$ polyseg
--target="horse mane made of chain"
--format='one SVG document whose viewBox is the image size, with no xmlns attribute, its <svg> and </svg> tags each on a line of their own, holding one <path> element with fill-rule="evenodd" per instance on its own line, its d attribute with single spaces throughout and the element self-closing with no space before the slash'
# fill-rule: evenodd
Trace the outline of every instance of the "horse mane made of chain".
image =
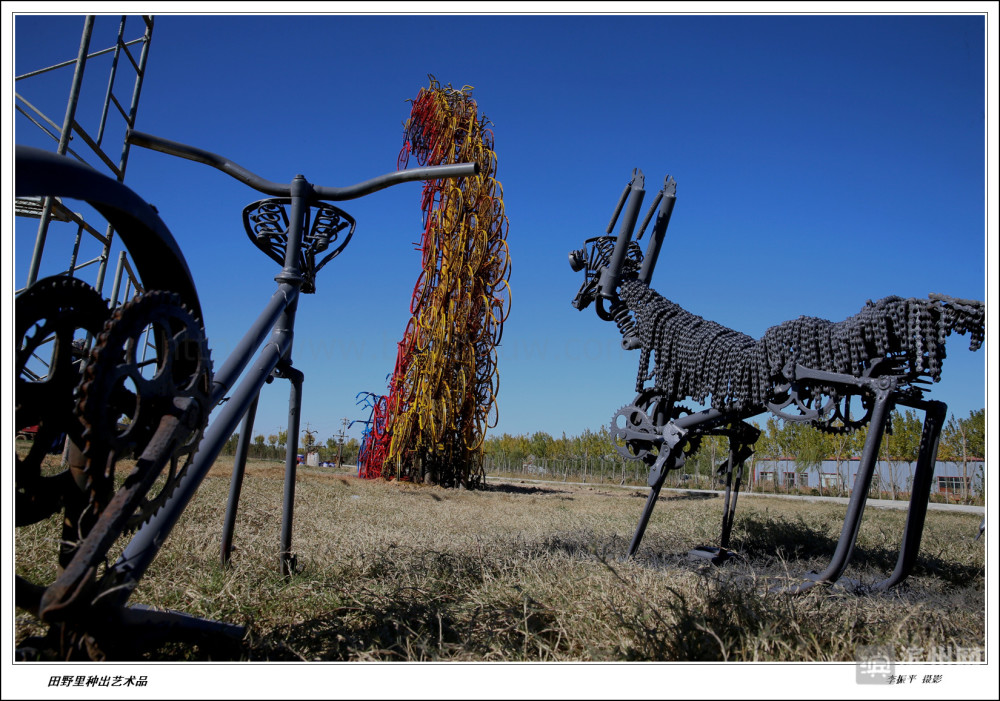
<svg viewBox="0 0 1000 701">
<path fill-rule="evenodd" d="M 711 407 L 726 411 L 764 405 L 788 363 L 798 363 L 813 369 L 861 377 L 876 360 L 891 358 L 905 360 L 913 377 L 923 375 L 939 382 L 945 351 L 945 338 L 953 332 L 971 335 L 970 350 L 977 350 L 983 343 L 985 308 L 982 302 L 933 295 L 926 299 L 891 296 L 875 302 L 869 301 L 858 314 L 838 323 L 806 315 L 769 328 L 759 340 L 689 312 L 637 280 L 627 280 L 621 286 L 621 299 L 635 317 L 635 332 L 641 345 L 637 392 L 650 380 L 673 400 L 688 398 L 701 403 L 711 396 Z M 653 371 L 648 370 L 655 353 Z"/>
</svg>

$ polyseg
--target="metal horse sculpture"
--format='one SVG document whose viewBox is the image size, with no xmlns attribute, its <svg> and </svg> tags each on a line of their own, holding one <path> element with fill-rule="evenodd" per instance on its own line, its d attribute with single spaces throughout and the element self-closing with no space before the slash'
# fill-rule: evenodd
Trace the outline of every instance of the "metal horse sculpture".
<svg viewBox="0 0 1000 701">
<path fill-rule="evenodd" d="M 771 328 L 758 340 L 688 312 L 648 287 L 676 199 L 676 183 L 669 175 L 648 211 L 634 242 L 632 238 L 644 195 L 644 175 L 636 168 L 619 201 L 605 235 L 586 240 L 584 248 L 569 253 L 570 266 L 586 277 L 572 305 L 580 311 L 594 302 L 599 318 L 617 323 L 624 350 L 641 350 L 635 400 L 614 414 L 611 429 L 618 451 L 628 459 L 641 460 L 649 467 L 649 495 L 630 545 L 629 557 L 636 553 L 668 471 L 680 468 L 697 450 L 703 435 L 727 436 L 730 456 L 718 467 L 726 485 L 719 547 L 701 547 L 691 553 L 719 563 L 733 555 L 728 546 L 744 467 L 761 432 L 746 420 L 768 411 L 786 421 L 806 423 L 829 432 L 848 432 L 869 425 L 858 473 L 836 549 L 829 566 L 821 573 L 809 572 L 804 581 L 785 589 L 796 593 L 840 578 L 851 559 L 881 443 L 892 409 L 898 405 L 924 410 L 925 416 L 907 517 L 895 571 L 873 588 L 886 590 L 904 580 L 912 570 L 919 549 L 939 441 L 947 409 L 945 403 L 924 399 L 925 385 L 940 378 L 946 338 L 951 332 L 970 335 L 970 350 L 981 347 L 984 335 L 984 303 L 935 295 L 925 299 L 890 297 L 868 304 L 856 315 L 838 323 L 804 316 Z M 688 398 L 703 404 L 710 398 L 709 408 L 695 413 L 676 404 Z M 645 255 L 637 243 L 656 214 Z M 618 237 L 610 235 L 624 210 Z"/>
</svg>

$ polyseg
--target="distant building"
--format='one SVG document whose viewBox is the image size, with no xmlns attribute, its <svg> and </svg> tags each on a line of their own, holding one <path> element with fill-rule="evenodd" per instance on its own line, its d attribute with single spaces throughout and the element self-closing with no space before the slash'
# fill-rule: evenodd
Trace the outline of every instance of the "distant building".
<svg viewBox="0 0 1000 701">
<path fill-rule="evenodd" d="M 817 467 L 812 467 L 799 471 L 795 461 L 791 458 L 774 461 L 770 460 L 755 460 L 751 476 L 753 488 L 765 489 L 777 479 L 779 488 L 819 488 L 851 491 L 859 469 L 860 458 L 853 458 L 842 461 L 826 460 Z M 967 483 L 968 493 L 976 493 L 981 490 L 984 471 L 984 461 L 980 458 L 967 460 L 964 475 L 962 462 L 938 461 L 935 466 L 932 492 L 962 494 L 963 480 Z M 909 491 L 916 463 L 879 461 L 876 465 L 873 476 L 873 485 L 884 491 L 890 491 L 894 483 L 896 491 Z"/>
</svg>

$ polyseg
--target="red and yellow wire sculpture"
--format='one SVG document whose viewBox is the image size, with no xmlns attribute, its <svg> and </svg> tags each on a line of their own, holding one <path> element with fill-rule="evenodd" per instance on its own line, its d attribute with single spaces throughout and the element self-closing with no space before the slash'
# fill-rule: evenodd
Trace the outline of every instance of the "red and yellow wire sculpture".
<svg viewBox="0 0 1000 701">
<path fill-rule="evenodd" d="M 510 265 L 502 185 L 496 178 L 497 161 L 490 121 L 479 115 L 470 87 L 443 87 L 431 76 L 429 88 L 420 88 L 404 128 L 404 143 L 397 166 L 404 169 L 412 157 L 420 166 L 472 162 L 479 164 L 479 173 L 472 177 L 426 181 L 422 193 L 423 231 L 418 245 L 422 264 L 410 302 L 410 318 L 398 346 L 396 363 L 389 384 L 384 423 L 374 424 L 367 438 L 374 446 L 388 444 L 381 467 L 364 466 L 365 474 L 451 486 L 477 487 L 482 482 L 483 445 L 486 430 L 496 426 L 499 379 L 496 353 L 511 306 Z"/>
</svg>

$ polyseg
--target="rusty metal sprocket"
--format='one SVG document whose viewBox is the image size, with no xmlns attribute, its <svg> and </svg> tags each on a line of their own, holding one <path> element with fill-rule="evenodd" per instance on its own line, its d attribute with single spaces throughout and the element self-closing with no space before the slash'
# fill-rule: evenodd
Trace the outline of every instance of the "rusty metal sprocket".
<svg viewBox="0 0 1000 701">
<path fill-rule="evenodd" d="M 97 336 L 108 317 L 108 306 L 94 288 L 80 280 L 63 276 L 40 279 L 15 299 L 16 366 L 15 373 L 15 429 L 18 433 L 37 426 L 30 449 L 24 457 L 15 457 L 15 525 L 20 526 L 35 523 L 52 515 L 62 507 L 67 493 L 79 490 L 67 468 L 42 474 L 45 455 L 54 449 L 60 450 L 64 435 L 79 446 L 84 427 L 74 415 L 74 393 L 81 379 L 84 356 L 83 348 L 88 336 Z"/>
<path fill-rule="evenodd" d="M 207 421 L 212 377 L 211 362 L 202 324 L 185 308 L 177 294 L 152 290 L 117 309 L 97 341 L 86 368 L 76 411 L 83 425 L 84 453 L 87 459 L 85 471 L 95 510 L 103 509 L 114 490 L 116 463 L 122 458 L 141 455 L 158 429 L 164 416 L 175 412 L 175 399 L 186 398 L 193 399 L 198 417 L 188 436 L 174 445 L 163 472 L 129 517 L 126 529 L 133 529 L 151 516 L 173 490 L 196 449 Z"/>
<path fill-rule="evenodd" d="M 621 408 L 613 415 L 610 426 L 613 443 L 616 450 L 623 458 L 630 460 L 642 460 L 656 450 L 656 442 L 658 434 L 653 423 L 641 408 L 634 403 Z"/>
<path fill-rule="evenodd" d="M 812 424 L 819 430 L 834 435 L 840 435 L 849 433 L 869 424 L 875 404 L 867 394 L 848 394 L 836 398 L 830 406 L 829 415 L 825 420 L 816 421 Z M 852 402 L 856 398 L 860 399 L 861 408 L 864 413 L 859 417 L 852 415 Z"/>
<path fill-rule="evenodd" d="M 821 431 L 836 435 L 847 434 L 869 424 L 874 407 L 873 397 L 870 392 L 847 383 L 838 387 L 826 382 L 812 382 L 808 380 L 802 381 L 787 381 L 775 386 L 773 396 L 766 409 L 785 421 L 797 423 L 808 423 Z M 905 378 L 905 371 L 900 364 L 900 359 L 893 357 L 885 359 L 876 359 L 860 376 L 866 379 L 874 379 L 886 374 Z M 784 372 L 786 377 L 794 377 L 794 369 L 789 365 Z"/>
<path fill-rule="evenodd" d="M 648 465 L 653 465 L 659 454 L 659 443 L 662 439 L 661 429 L 670 421 L 684 415 L 692 413 L 690 409 L 673 403 L 664 392 L 656 388 L 647 388 L 638 394 L 630 405 L 623 407 L 612 417 L 611 432 L 617 452 L 628 460 L 642 460 Z M 687 457 L 692 455 L 700 448 L 701 437 L 695 434 L 684 443 L 683 452 Z"/>
</svg>

